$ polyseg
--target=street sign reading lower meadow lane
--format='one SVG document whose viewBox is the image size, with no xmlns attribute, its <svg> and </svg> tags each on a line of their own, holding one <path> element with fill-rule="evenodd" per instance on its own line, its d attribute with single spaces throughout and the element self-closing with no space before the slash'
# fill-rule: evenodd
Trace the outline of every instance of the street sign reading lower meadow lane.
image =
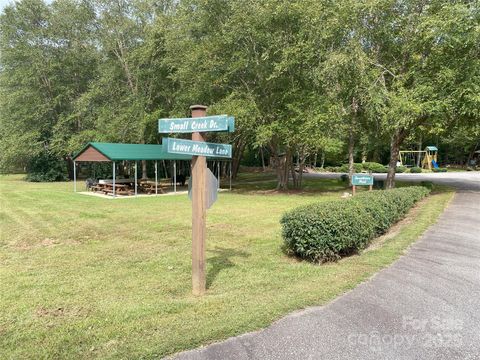
<svg viewBox="0 0 480 360">
<path fill-rule="evenodd" d="M 184 133 L 199 132 L 222 131 L 234 132 L 234 117 L 225 115 L 216 115 L 214 116 L 210 116 L 191 118 L 161 119 L 158 120 L 159 129 L 159 133 Z"/>
<path fill-rule="evenodd" d="M 352 185 L 359 186 L 366 186 L 373 185 L 373 183 L 374 179 L 372 175 L 356 174 L 355 173 L 352 177 Z"/>
<path fill-rule="evenodd" d="M 232 146 L 228 144 L 223 144 L 203 142 L 182 139 L 170 138 L 163 138 L 162 144 L 165 146 L 168 153 L 173 153 L 178 154 L 222 158 L 232 158 Z"/>
</svg>

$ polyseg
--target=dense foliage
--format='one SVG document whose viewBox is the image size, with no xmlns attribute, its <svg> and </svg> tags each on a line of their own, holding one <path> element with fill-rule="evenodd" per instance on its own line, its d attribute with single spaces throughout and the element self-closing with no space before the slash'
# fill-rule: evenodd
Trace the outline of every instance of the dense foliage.
<svg viewBox="0 0 480 360">
<path fill-rule="evenodd" d="M 332 261 L 344 256 L 354 253 L 364 248 L 374 236 L 384 233 L 389 227 L 403 217 L 416 202 L 426 196 L 430 191 L 427 187 L 417 186 L 386 190 L 374 191 L 360 194 L 348 200 L 308 205 L 294 209 L 285 214 L 281 220 L 283 237 L 288 251 L 299 257 L 316 262 Z"/>
<path fill-rule="evenodd" d="M 5 171 L 26 166 L 30 160 L 46 149 L 57 158 L 68 159 L 88 141 L 160 143 L 156 122 L 159 117 L 188 115 L 188 105 L 201 102 L 210 106 L 210 113 L 230 113 L 238 120 L 235 134 L 213 134 L 210 139 L 234 144 L 234 176 L 243 155 L 255 153 L 259 163 L 277 168 L 278 188 L 286 188 L 291 177 L 295 186 L 302 186 L 301 171 L 296 174 L 292 169 L 310 164 L 337 166 L 348 160 L 350 174 L 354 171 L 353 163 L 367 160 L 391 164 L 388 185 L 392 187 L 399 148 L 417 149 L 428 144 L 438 145 L 444 160 L 466 162 L 473 157 L 480 139 L 480 9 L 477 1 L 409 0 L 341 0 L 179 0 L 58 0 L 48 3 L 42 0 L 19 0 L 4 8 L 0 18 L 0 170 Z"/>
<path fill-rule="evenodd" d="M 27 166 L 27 170 L 28 174 L 27 181 L 38 182 L 66 181 L 66 169 L 65 162 L 47 151 L 44 151 L 31 158 Z"/>
</svg>

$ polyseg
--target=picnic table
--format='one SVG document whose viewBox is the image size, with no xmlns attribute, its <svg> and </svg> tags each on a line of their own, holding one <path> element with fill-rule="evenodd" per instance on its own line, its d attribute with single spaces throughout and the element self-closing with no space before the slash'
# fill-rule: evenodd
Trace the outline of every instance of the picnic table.
<svg viewBox="0 0 480 360">
<path fill-rule="evenodd" d="M 135 187 L 133 179 L 115 179 L 115 195 L 135 195 Z M 97 185 L 92 187 L 93 191 L 101 192 L 107 195 L 113 195 L 113 181 L 114 180 L 110 179 L 99 180 Z M 139 192 L 150 194 L 155 194 L 156 185 L 154 181 L 150 181 L 143 179 L 145 180 L 139 180 L 137 184 Z M 159 183 L 157 187 L 159 193 L 165 193 L 161 187 Z"/>
<path fill-rule="evenodd" d="M 115 184 L 115 195 L 133 195 L 134 191 L 132 190 L 128 184 Z M 111 184 L 104 184 L 104 187 L 103 192 L 107 195 L 113 195 L 113 183 Z"/>
<path fill-rule="evenodd" d="M 148 194 L 154 194 L 156 189 L 156 183 L 152 181 L 145 180 L 141 180 L 139 184 L 139 188 L 144 192 Z M 163 189 L 161 187 L 159 183 L 157 187 L 159 193 L 164 193 Z"/>
<path fill-rule="evenodd" d="M 124 179 L 117 179 L 115 180 L 115 184 L 132 184 L 136 181 L 134 179 L 126 178 Z M 100 179 L 98 182 L 98 184 L 106 185 L 107 184 L 113 184 L 113 180 L 111 179 Z"/>
<path fill-rule="evenodd" d="M 113 195 L 113 183 L 100 183 L 98 184 L 92 188 L 92 190 L 104 193 L 105 195 L 109 195 L 109 194 Z M 133 195 L 134 191 L 130 188 L 129 184 L 117 184 L 116 182 L 115 187 L 115 194 L 122 195 Z"/>
</svg>

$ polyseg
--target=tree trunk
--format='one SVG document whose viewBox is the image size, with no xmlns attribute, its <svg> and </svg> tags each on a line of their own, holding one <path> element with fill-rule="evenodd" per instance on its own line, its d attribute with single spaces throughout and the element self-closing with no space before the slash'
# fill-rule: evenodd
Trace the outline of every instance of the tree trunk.
<svg viewBox="0 0 480 360">
<path fill-rule="evenodd" d="M 292 157 L 292 159 L 293 160 L 289 161 L 289 168 L 292 178 L 292 183 L 294 188 L 298 188 L 299 186 L 299 178 L 295 170 L 295 164 Z"/>
<path fill-rule="evenodd" d="M 361 161 L 363 165 L 367 160 L 368 156 L 368 150 L 366 145 L 364 145 L 362 149 L 362 157 Z"/>
<path fill-rule="evenodd" d="M 349 175 L 348 173 L 349 179 L 349 183 L 351 187 L 352 184 L 352 179 L 354 172 L 354 146 L 355 144 L 353 130 L 353 126 L 352 126 L 349 131 L 349 144 L 348 148 L 349 164 Z"/>
<path fill-rule="evenodd" d="M 349 162 L 349 184 L 351 187 L 352 183 L 352 179 L 354 172 L 354 152 L 355 140 L 354 135 L 356 123 L 356 117 L 358 109 L 358 105 L 357 101 L 355 97 L 353 97 L 351 107 L 352 105 L 352 112 L 351 123 L 349 131 L 349 144 L 348 148 Z"/>
<path fill-rule="evenodd" d="M 395 187 L 395 173 L 398 160 L 399 156 L 400 147 L 407 135 L 405 128 L 398 128 L 394 133 L 391 140 L 390 151 L 390 156 L 389 167 L 387 176 L 386 181 L 386 188 L 391 189 Z"/>
<path fill-rule="evenodd" d="M 421 153 L 417 153 L 417 159 L 416 166 L 419 167 L 420 167 L 421 163 Z M 422 145 L 422 140 L 421 137 L 418 143 L 418 151 L 421 151 L 423 146 Z"/>
<path fill-rule="evenodd" d="M 480 143 L 480 141 L 478 141 L 473 148 L 474 149 L 470 152 L 469 153 L 467 160 L 467 162 L 466 164 L 468 168 L 470 165 L 471 160 L 472 160 L 475 155 L 475 151 L 476 151 Z"/>
<path fill-rule="evenodd" d="M 242 156 L 246 145 L 246 142 L 242 140 L 239 140 L 234 148 L 234 153 L 232 161 L 232 178 L 235 179 L 237 175 L 239 170 L 240 162 Z"/>
<path fill-rule="evenodd" d="M 303 176 L 303 171 L 305 167 L 305 156 L 303 150 L 299 153 L 299 165 L 298 184 L 298 188 L 300 189 L 302 188 Z"/>
<path fill-rule="evenodd" d="M 285 154 L 281 155 L 276 155 L 275 160 L 276 164 L 275 164 L 277 176 L 277 190 L 286 190 L 287 188 L 287 181 L 288 177 L 286 172 L 287 166 L 287 158 Z"/>
<path fill-rule="evenodd" d="M 260 146 L 260 155 L 262 164 L 262 168 L 265 173 L 266 168 L 265 166 L 265 162 L 263 148 L 264 147 Z"/>
<path fill-rule="evenodd" d="M 285 157 L 285 162 L 283 174 L 284 184 L 282 190 L 286 190 L 288 189 L 289 177 L 289 171 L 290 167 L 293 162 L 293 159 L 291 155 L 287 149 L 287 151 Z"/>
</svg>

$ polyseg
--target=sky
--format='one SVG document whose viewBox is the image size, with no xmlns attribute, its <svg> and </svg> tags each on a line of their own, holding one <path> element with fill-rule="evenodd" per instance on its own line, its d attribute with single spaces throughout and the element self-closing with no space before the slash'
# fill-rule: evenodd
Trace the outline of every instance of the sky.
<svg viewBox="0 0 480 360">
<path fill-rule="evenodd" d="M 4 7 L 8 4 L 12 2 L 12 0 L 0 0 L 0 12 L 3 12 Z"/>
<path fill-rule="evenodd" d="M 4 11 L 3 10 L 7 5 L 12 3 L 18 0 L 0 0 L 0 13 Z M 46 3 L 50 3 L 53 1 L 51 0 L 46 0 Z"/>
</svg>

